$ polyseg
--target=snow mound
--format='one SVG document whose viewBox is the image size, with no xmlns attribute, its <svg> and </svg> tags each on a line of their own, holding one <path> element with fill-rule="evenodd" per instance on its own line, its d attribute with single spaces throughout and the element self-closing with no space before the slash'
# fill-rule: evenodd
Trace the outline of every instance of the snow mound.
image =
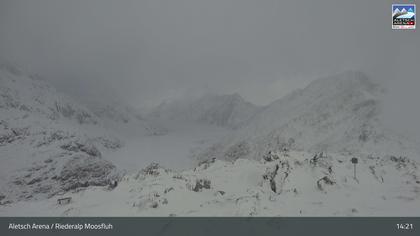
<svg viewBox="0 0 420 236">
<path fill-rule="evenodd" d="M 405 157 L 385 156 L 373 156 L 359 159 L 355 179 L 353 175 L 353 165 L 348 157 L 338 154 L 311 153 L 293 151 L 287 152 L 270 152 L 271 158 L 258 160 L 238 159 L 232 162 L 213 159 L 203 162 L 194 169 L 179 172 L 167 169 L 155 163 L 135 174 L 127 175 L 120 180 L 117 187 L 112 190 L 106 187 L 89 187 L 82 191 L 65 193 L 65 197 L 72 197 L 72 202 L 66 205 L 57 205 L 57 197 L 39 201 L 23 201 L 0 208 L 0 215 L 22 215 L 103 216 L 392 216 L 418 216 L 420 211 L 420 181 L 419 164 Z"/>
</svg>

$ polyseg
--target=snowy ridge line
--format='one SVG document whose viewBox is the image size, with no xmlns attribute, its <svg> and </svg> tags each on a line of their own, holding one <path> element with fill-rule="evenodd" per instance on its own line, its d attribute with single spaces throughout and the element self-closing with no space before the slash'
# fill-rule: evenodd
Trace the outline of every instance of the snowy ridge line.
<svg viewBox="0 0 420 236">
<path fill-rule="evenodd" d="M 215 157 L 230 160 L 238 158 L 246 158 L 257 159 L 271 150 L 280 150 L 284 148 L 301 151 L 318 152 L 328 151 L 350 155 L 389 155 L 415 157 L 420 156 L 418 148 L 415 142 L 388 128 L 383 123 L 383 101 L 381 100 L 384 89 L 379 85 L 371 81 L 365 74 L 355 71 L 348 71 L 343 73 L 315 80 L 303 89 L 297 90 L 286 96 L 270 104 L 259 112 L 242 128 L 234 132 L 217 144 L 204 151 L 198 158 L 203 159 Z"/>
</svg>

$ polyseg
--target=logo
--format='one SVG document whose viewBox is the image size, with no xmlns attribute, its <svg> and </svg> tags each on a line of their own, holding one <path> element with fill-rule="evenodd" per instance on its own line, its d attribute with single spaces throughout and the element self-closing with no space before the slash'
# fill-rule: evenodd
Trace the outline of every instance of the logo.
<svg viewBox="0 0 420 236">
<path fill-rule="evenodd" d="M 416 5 L 414 4 L 392 4 L 392 18 L 393 22 L 392 25 L 392 29 L 415 29 L 416 25 Z"/>
</svg>

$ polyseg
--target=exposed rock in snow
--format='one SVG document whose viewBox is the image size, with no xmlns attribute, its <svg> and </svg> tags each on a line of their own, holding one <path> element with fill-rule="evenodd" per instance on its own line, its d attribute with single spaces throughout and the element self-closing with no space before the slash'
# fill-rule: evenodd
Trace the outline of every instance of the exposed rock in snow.
<svg viewBox="0 0 420 236">
<path fill-rule="evenodd" d="M 72 141 L 70 142 L 62 145 L 59 147 L 67 151 L 76 152 L 81 152 L 85 153 L 90 156 L 101 157 L 101 153 L 100 152 L 95 146 L 90 143 L 81 143 L 76 141 Z"/>
<path fill-rule="evenodd" d="M 381 122 L 381 88 L 360 72 L 349 72 L 321 79 L 263 108 L 259 108 L 245 101 L 237 95 L 208 96 L 192 101 L 178 101 L 162 105 L 149 116 L 139 116 L 136 111 L 121 105 L 82 104 L 60 93 L 36 76 L 26 76 L 24 72 L 14 67 L 4 67 L 0 72 L 0 204 L 0 216 L 50 215 L 55 216 L 96 216 L 100 215 L 119 216 L 316 216 L 359 216 L 420 215 L 420 181 L 419 164 L 412 160 L 419 155 L 410 141 L 386 129 Z M 128 163 L 135 166 L 137 173 L 122 174 L 111 161 L 124 158 L 113 156 L 113 151 L 124 147 L 123 135 L 127 131 L 143 134 L 161 135 L 167 132 L 159 125 L 161 118 L 211 125 L 209 129 L 199 129 L 198 133 L 210 133 L 220 126 L 230 128 L 231 135 L 207 149 L 201 146 L 191 155 L 199 159 L 198 167 L 176 171 L 165 168 L 157 163 L 138 168 L 137 152 L 128 152 L 133 157 Z M 171 145 L 175 139 L 184 145 L 185 132 L 160 136 L 141 136 L 143 161 L 149 156 L 162 156 L 169 161 L 177 152 Z M 57 199 L 66 196 L 73 198 L 69 204 L 57 205 Z M 157 145 L 146 153 L 143 149 L 171 136 L 163 145 Z M 359 158 L 355 179 L 353 165 L 349 160 L 355 156 Z M 205 140 L 199 140 L 198 135 L 188 139 L 201 144 L 210 144 Z"/>
<path fill-rule="evenodd" d="M 419 164 L 407 158 L 390 156 L 361 158 L 358 165 L 357 180 L 353 179 L 353 166 L 348 156 L 337 154 L 319 154 L 292 151 L 273 153 L 279 158 L 273 161 L 237 159 L 233 162 L 217 160 L 201 164 L 197 169 L 178 172 L 164 168 L 154 163 L 137 174 L 124 176 L 114 189 L 92 186 L 76 192 L 69 192 L 64 195 L 73 199 L 70 204 L 57 206 L 56 197 L 39 201 L 23 201 L 6 205 L 0 208 L 0 215 L 51 215 L 74 216 L 241 216 L 401 216 L 419 215 L 420 210 L 420 199 Z M 374 168 L 375 174 L 368 170 Z"/>
<path fill-rule="evenodd" d="M 69 155 L 64 153 L 59 156 L 57 156 L 46 159 L 42 162 L 34 162 L 31 167 L 21 170 L 11 178 L 11 182 L 8 187 L 3 189 L 1 193 L 5 194 L 5 199 L 10 202 L 21 200 L 50 198 L 58 194 L 63 194 L 71 190 L 76 190 L 80 188 L 85 188 L 89 186 L 106 186 L 113 180 L 119 177 L 113 164 L 97 156 L 91 156 L 84 154 Z"/>
<path fill-rule="evenodd" d="M 109 185 L 112 179 L 116 178 L 115 173 L 115 166 L 111 163 L 96 156 L 75 155 L 69 160 L 65 163 L 57 178 L 61 183 L 61 188 L 65 191 L 76 189 L 81 187 L 96 186 L 104 186 Z"/>
<path fill-rule="evenodd" d="M 0 70 L 0 153 L 1 159 L 0 190 L 3 194 L 5 201 L 13 201 L 25 199 L 40 199 L 80 187 L 105 184 L 108 179 L 107 175 L 115 171 L 115 167 L 110 163 L 102 159 L 102 151 L 114 150 L 122 147 L 122 142 L 104 127 L 102 120 L 87 107 L 60 93 L 37 76 L 29 76 L 16 67 L 2 66 Z"/>
</svg>

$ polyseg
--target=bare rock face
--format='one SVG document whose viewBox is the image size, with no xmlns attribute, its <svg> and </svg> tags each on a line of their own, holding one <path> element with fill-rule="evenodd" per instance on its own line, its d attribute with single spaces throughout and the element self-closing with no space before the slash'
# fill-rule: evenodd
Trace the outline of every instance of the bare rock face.
<svg viewBox="0 0 420 236">
<path fill-rule="evenodd" d="M 75 189 L 79 187 L 98 186 L 105 186 L 109 184 L 113 178 L 112 174 L 114 173 L 115 167 L 111 162 L 102 159 L 96 156 L 92 156 L 76 155 L 66 162 L 64 166 L 59 175 L 58 179 L 61 183 L 64 191 Z"/>
<path fill-rule="evenodd" d="M 6 200 L 17 201 L 22 200 L 47 198 L 70 191 L 91 186 L 108 186 L 114 181 L 118 180 L 119 176 L 115 166 L 110 162 L 98 156 L 87 155 L 84 153 L 78 153 L 71 155 L 57 156 L 47 159 L 42 162 L 34 162 L 31 167 L 18 172 L 12 179 L 8 188 L 5 193 Z"/>
<path fill-rule="evenodd" d="M 60 147 L 65 150 L 73 152 L 83 152 L 91 156 L 101 157 L 101 154 L 99 150 L 93 145 L 88 142 L 83 143 L 81 142 L 76 141 L 72 141 L 68 143 L 61 146 Z"/>
</svg>

